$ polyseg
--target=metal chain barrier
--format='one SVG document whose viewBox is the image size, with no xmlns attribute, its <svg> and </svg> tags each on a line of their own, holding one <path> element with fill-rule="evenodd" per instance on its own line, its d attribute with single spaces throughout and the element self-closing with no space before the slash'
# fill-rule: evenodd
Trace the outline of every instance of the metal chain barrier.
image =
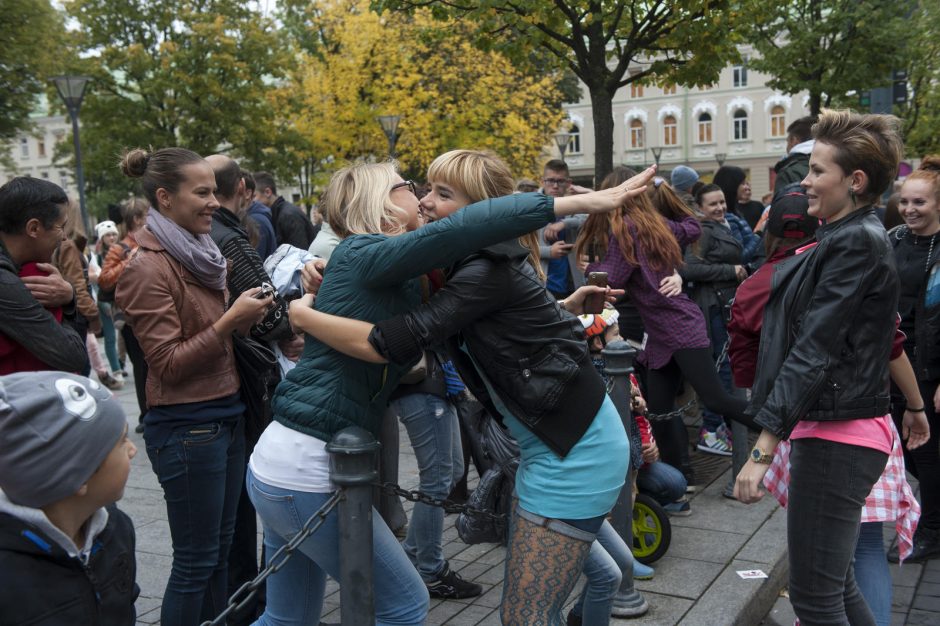
<svg viewBox="0 0 940 626">
<path fill-rule="evenodd" d="M 441 508 L 448 513 L 464 513 L 473 516 L 484 517 L 499 521 L 506 521 L 507 515 L 476 508 L 466 504 L 461 504 L 445 499 L 437 499 L 416 490 L 407 490 L 394 483 L 388 482 L 377 482 L 372 484 L 389 494 L 401 497 L 411 502 L 424 504 Z"/>
<path fill-rule="evenodd" d="M 343 498 L 343 490 L 337 490 L 326 503 L 307 520 L 295 536 L 269 558 L 267 566 L 252 580 L 241 586 L 230 598 L 227 608 L 213 620 L 204 622 L 201 626 L 224 626 L 228 617 L 232 614 L 241 610 L 254 598 L 258 589 L 270 575 L 280 570 L 294 554 L 298 547 L 302 543 L 319 529 L 325 521 L 326 516 L 332 512 Z"/>
</svg>

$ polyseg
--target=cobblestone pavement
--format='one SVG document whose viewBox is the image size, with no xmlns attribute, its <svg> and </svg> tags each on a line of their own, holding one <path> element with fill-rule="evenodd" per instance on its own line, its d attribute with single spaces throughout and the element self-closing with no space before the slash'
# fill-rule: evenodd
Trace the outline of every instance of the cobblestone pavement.
<svg viewBox="0 0 940 626">
<path fill-rule="evenodd" d="M 786 541 L 781 513 L 770 497 L 751 507 L 720 497 L 730 475 L 727 466 L 704 460 L 703 467 L 711 467 L 718 477 L 692 498 L 692 516 L 672 519 L 672 543 L 667 555 L 655 563 L 655 579 L 636 583 L 651 605 L 649 613 L 641 619 L 611 621 L 643 625 L 706 624 L 757 623 L 767 613 L 783 583 L 779 569 L 781 558 L 781 541 Z M 132 517 L 137 533 L 138 582 L 142 592 L 137 604 L 138 624 L 159 624 L 160 603 L 170 569 L 172 550 L 162 491 L 150 467 L 140 434 L 133 433 L 138 413 L 131 380 L 117 393 L 128 415 L 132 437 L 139 448 L 123 500 L 118 505 Z M 505 549 L 489 544 L 468 546 L 460 541 L 453 526 L 455 516 L 446 517 L 443 549 L 453 568 L 465 578 L 483 585 L 484 594 L 469 600 L 431 600 L 430 624 L 477 625 L 499 624 L 498 611 L 503 577 Z M 416 464 L 405 431 L 401 429 L 400 483 L 408 489 L 418 485 Z M 324 623 L 340 622 L 338 585 L 330 580 L 324 606 Z M 767 580 L 744 580 L 735 574 L 736 570 L 761 569 L 770 574 Z M 407 512 L 412 504 L 405 503 Z"/>
</svg>

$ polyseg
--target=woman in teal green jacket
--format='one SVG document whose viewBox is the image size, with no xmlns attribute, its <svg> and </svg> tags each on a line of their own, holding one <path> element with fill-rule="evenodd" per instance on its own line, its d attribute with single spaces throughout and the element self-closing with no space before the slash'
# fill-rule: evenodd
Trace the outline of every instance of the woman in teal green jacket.
<svg viewBox="0 0 940 626">
<path fill-rule="evenodd" d="M 317 310 L 374 323 L 405 312 L 421 304 L 417 278 L 435 268 L 444 267 L 481 248 L 526 234 L 568 214 L 610 211 L 643 191 L 652 171 L 611 190 L 555 199 L 539 194 L 520 194 L 481 202 L 415 231 L 419 218 L 413 183 L 402 180 L 391 164 L 361 164 L 336 172 L 323 199 L 328 222 L 343 240 L 333 253 L 316 297 Z M 264 524 L 266 548 L 273 555 L 333 493 L 326 445 L 337 431 L 356 425 L 377 434 L 388 399 L 408 367 L 391 364 L 371 364 L 343 355 L 308 335 L 301 360 L 278 387 L 272 403 L 275 419 L 260 438 L 249 463 L 248 492 Z M 257 623 L 270 624 L 278 620 L 316 624 L 320 615 L 327 573 L 339 580 L 336 515 L 331 513 L 319 531 L 301 545 L 300 552 L 269 580 L 266 612 Z M 376 513 L 373 517 L 374 586 L 377 624 L 421 624 L 427 619 L 428 590 L 392 533 Z"/>
</svg>

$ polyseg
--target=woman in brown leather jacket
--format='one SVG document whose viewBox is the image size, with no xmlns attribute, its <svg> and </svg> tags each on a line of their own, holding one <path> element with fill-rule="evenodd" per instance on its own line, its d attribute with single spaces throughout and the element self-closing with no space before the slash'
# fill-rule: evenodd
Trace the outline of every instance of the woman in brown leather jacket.
<svg viewBox="0 0 940 626">
<path fill-rule="evenodd" d="M 134 197 L 121 204 L 123 221 L 120 227 L 125 236 L 122 240 L 109 248 L 101 265 L 101 271 L 98 277 L 99 294 L 99 304 L 113 304 L 116 285 L 129 260 L 136 252 L 138 245 L 133 235 L 145 224 L 150 205 L 144 198 Z M 133 366 L 135 390 L 139 409 L 137 432 L 143 433 L 143 419 L 147 408 L 146 395 L 147 363 L 133 330 L 132 326 L 125 321 L 120 327 L 121 336 L 124 341 L 124 346 Z M 120 311 L 115 307 L 111 307 L 112 316 Z"/>
<path fill-rule="evenodd" d="M 145 226 L 136 232 L 137 253 L 129 260 L 117 286 L 116 303 L 123 309 L 141 345 L 149 367 L 146 387 L 148 410 L 144 420 L 144 438 L 149 459 L 164 491 L 173 546 L 173 563 L 162 606 L 161 624 L 189 626 L 215 617 L 225 606 L 227 586 L 227 558 L 234 528 L 236 507 L 244 475 L 243 411 L 232 343 L 233 332 L 245 333 L 262 318 L 272 298 L 256 299 L 259 289 L 247 290 L 227 310 L 226 261 L 209 235 L 213 212 L 220 206 L 214 195 L 216 185 L 213 170 L 199 155 L 181 148 L 169 148 L 150 153 L 136 148 L 125 155 L 121 165 L 126 176 L 139 179 L 152 207 Z"/>
</svg>

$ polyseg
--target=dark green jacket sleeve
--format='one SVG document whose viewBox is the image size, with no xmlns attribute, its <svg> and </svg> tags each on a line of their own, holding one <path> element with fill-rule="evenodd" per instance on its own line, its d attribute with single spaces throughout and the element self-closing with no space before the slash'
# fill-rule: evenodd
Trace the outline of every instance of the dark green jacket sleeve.
<svg viewBox="0 0 940 626">
<path fill-rule="evenodd" d="M 554 219 L 554 199 L 534 192 L 487 200 L 470 205 L 442 220 L 431 223 L 415 231 L 392 237 L 381 236 L 365 238 L 349 252 L 350 262 L 359 266 L 358 272 L 363 278 L 364 286 L 371 288 L 400 283 L 435 269 L 446 267 L 480 249 L 537 230 Z"/>
</svg>

